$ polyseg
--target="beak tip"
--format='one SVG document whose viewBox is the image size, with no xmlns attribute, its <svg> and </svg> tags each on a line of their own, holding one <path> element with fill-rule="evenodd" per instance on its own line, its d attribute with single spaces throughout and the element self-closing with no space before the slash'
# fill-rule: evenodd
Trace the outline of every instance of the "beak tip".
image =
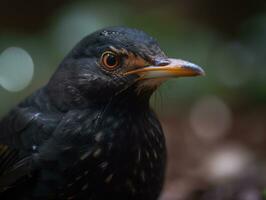
<svg viewBox="0 0 266 200">
<path fill-rule="evenodd" d="M 188 69 L 188 71 L 192 71 L 191 72 L 192 77 L 194 73 L 194 76 L 205 76 L 206 74 L 204 70 L 199 66 L 195 64 L 187 62 L 185 66 L 184 64 L 183 67 Z"/>
<path fill-rule="evenodd" d="M 206 73 L 205 72 L 202 68 L 198 67 L 198 76 L 206 76 Z"/>
</svg>

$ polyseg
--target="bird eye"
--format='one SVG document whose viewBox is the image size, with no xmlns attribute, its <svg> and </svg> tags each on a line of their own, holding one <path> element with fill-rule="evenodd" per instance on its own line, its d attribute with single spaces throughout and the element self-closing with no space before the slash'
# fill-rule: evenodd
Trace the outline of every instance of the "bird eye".
<svg viewBox="0 0 266 200">
<path fill-rule="evenodd" d="M 112 70 L 116 69 L 119 65 L 120 63 L 120 59 L 118 55 L 110 51 L 106 51 L 108 52 L 104 52 L 101 57 L 101 62 L 104 67 L 108 70 Z"/>
</svg>

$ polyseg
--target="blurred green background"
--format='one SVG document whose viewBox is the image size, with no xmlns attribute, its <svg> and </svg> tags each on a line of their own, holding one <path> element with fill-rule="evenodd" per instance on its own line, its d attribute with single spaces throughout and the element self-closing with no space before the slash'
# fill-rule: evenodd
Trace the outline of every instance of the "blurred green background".
<svg viewBox="0 0 266 200">
<path fill-rule="evenodd" d="M 166 134 L 169 154 L 169 161 L 165 191 L 161 199 L 186 199 L 193 198 L 195 191 L 208 189 L 210 184 L 219 186 L 226 181 L 239 180 L 247 174 L 260 174 L 259 183 L 263 186 L 265 174 L 259 170 L 265 166 L 266 116 L 266 2 L 262 0 L 238 0 L 234 1 L 192 0 L 161 1 L 157 0 L 101 1 L 92 0 L 88 1 L 52 0 L 40 1 L 1 0 L 0 5 L 0 118 L 21 100 L 48 81 L 51 75 L 68 51 L 83 37 L 96 30 L 107 26 L 122 25 L 141 29 L 153 36 L 157 39 L 165 53 L 170 57 L 182 58 L 196 63 L 204 68 L 207 76 L 197 78 L 183 78 L 167 81 L 153 97 L 152 103 L 162 122 Z M 30 57 L 34 65 L 34 73 L 31 77 L 32 70 Z M 1 55 L 8 48 L 8 56 Z M 16 51 L 25 52 L 20 54 Z"/>
</svg>

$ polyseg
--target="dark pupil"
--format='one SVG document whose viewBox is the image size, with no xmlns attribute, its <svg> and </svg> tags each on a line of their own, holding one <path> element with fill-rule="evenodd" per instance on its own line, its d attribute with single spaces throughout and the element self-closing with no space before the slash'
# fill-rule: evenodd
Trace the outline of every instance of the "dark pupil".
<svg viewBox="0 0 266 200">
<path fill-rule="evenodd" d="M 113 66 L 117 64 L 117 59 L 115 55 L 109 54 L 106 61 L 109 66 Z"/>
</svg>

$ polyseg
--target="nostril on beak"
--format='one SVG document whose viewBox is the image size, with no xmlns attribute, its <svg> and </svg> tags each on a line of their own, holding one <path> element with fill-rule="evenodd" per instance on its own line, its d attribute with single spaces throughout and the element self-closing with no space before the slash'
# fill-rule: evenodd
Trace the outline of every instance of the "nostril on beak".
<svg viewBox="0 0 266 200">
<path fill-rule="evenodd" d="M 158 59 L 158 58 L 154 60 L 154 65 L 157 66 L 165 66 L 170 64 L 170 61 L 168 59 L 162 58 Z"/>
</svg>

